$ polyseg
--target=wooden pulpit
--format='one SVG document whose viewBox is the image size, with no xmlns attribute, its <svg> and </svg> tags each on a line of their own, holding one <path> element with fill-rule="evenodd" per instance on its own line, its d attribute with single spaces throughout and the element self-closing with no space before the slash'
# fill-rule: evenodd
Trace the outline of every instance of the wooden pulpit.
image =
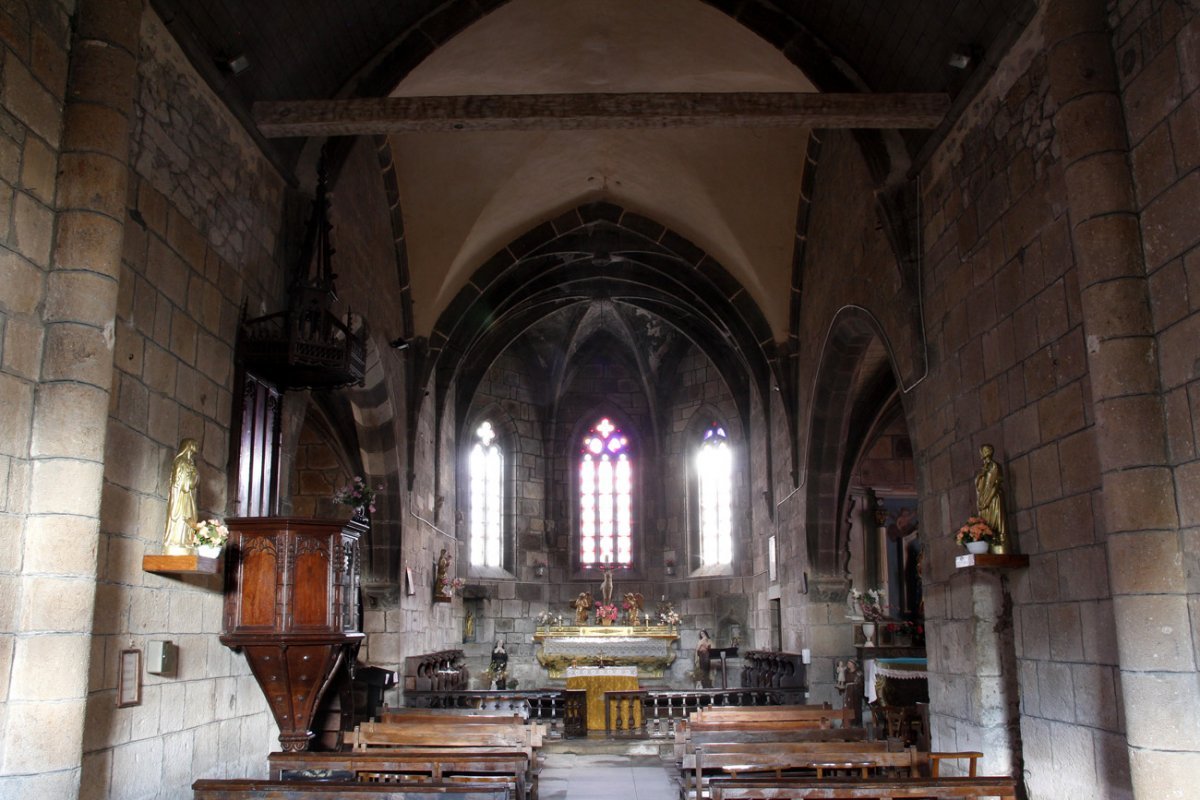
<svg viewBox="0 0 1200 800">
<path fill-rule="evenodd" d="M 311 722 L 318 703 L 349 651 L 357 648 L 365 634 L 361 633 L 358 606 L 359 570 L 359 540 L 367 527 L 356 519 L 349 522 L 273 517 L 227 519 L 230 537 L 227 547 L 223 645 L 243 652 L 277 722 L 283 751 L 306 751 L 312 737 Z"/>
</svg>

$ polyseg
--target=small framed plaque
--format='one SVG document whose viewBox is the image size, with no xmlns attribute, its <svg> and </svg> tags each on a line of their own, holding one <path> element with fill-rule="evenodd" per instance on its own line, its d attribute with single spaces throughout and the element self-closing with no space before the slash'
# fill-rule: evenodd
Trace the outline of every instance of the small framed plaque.
<svg viewBox="0 0 1200 800">
<path fill-rule="evenodd" d="M 769 581 L 774 582 L 778 579 L 777 564 L 776 537 L 772 535 L 768 537 L 768 563 Z"/>
<path fill-rule="evenodd" d="M 118 667 L 117 688 L 117 708 L 140 705 L 142 684 L 141 677 L 141 651 L 137 649 L 127 649 L 121 651 Z"/>
</svg>

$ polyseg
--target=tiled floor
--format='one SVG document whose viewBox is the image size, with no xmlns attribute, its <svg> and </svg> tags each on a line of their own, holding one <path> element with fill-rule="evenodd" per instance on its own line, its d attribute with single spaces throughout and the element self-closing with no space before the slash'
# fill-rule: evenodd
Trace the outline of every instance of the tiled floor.
<svg viewBox="0 0 1200 800">
<path fill-rule="evenodd" d="M 588 755 L 568 753 L 546 753 L 539 776 L 539 800 L 674 800 L 679 794 L 673 777 L 662 760 L 655 756 L 634 756 L 603 754 Z"/>
</svg>

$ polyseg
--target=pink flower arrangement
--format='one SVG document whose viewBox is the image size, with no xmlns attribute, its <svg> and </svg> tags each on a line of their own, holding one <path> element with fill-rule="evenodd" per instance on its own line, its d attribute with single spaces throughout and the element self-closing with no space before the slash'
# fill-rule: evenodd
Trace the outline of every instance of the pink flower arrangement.
<svg viewBox="0 0 1200 800">
<path fill-rule="evenodd" d="M 595 603 L 596 611 L 596 617 L 598 621 L 608 620 L 609 622 L 613 622 L 618 618 L 619 612 L 616 604 L 605 604 L 598 601 Z"/>
<path fill-rule="evenodd" d="M 356 514 L 374 513 L 376 511 L 375 502 L 377 492 L 382 491 L 382 485 L 378 485 L 374 490 L 370 487 L 361 476 L 356 476 L 351 483 L 336 491 L 332 498 L 335 503 L 353 507 Z"/>
<path fill-rule="evenodd" d="M 967 542 L 980 541 L 991 543 L 994 539 L 994 533 L 985 520 L 977 516 L 970 516 L 965 524 L 957 532 L 955 540 L 958 545 L 965 546 Z"/>
</svg>

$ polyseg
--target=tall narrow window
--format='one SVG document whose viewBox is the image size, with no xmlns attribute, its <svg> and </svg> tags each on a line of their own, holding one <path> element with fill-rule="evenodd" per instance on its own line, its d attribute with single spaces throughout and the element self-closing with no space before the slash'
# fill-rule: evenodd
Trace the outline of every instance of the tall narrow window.
<svg viewBox="0 0 1200 800">
<path fill-rule="evenodd" d="M 581 566 L 587 567 L 605 564 L 628 566 L 632 561 L 632 466 L 629 441 L 625 434 L 607 418 L 602 418 L 583 436 L 579 468 L 579 549 Z"/>
<path fill-rule="evenodd" d="M 700 561 L 702 565 L 727 564 L 732 563 L 732 514 L 731 507 L 732 485 L 732 452 L 724 428 L 714 423 L 704 434 L 696 458 Z"/>
<path fill-rule="evenodd" d="M 490 421 L 484 420 L 475 431 L 476 440 L 469 457 L 470 507 L 470 563 L 474 566 L 503 567 L 503 543 L 503 454 L 496 440 L 496 433 Z"/>
</svg>

